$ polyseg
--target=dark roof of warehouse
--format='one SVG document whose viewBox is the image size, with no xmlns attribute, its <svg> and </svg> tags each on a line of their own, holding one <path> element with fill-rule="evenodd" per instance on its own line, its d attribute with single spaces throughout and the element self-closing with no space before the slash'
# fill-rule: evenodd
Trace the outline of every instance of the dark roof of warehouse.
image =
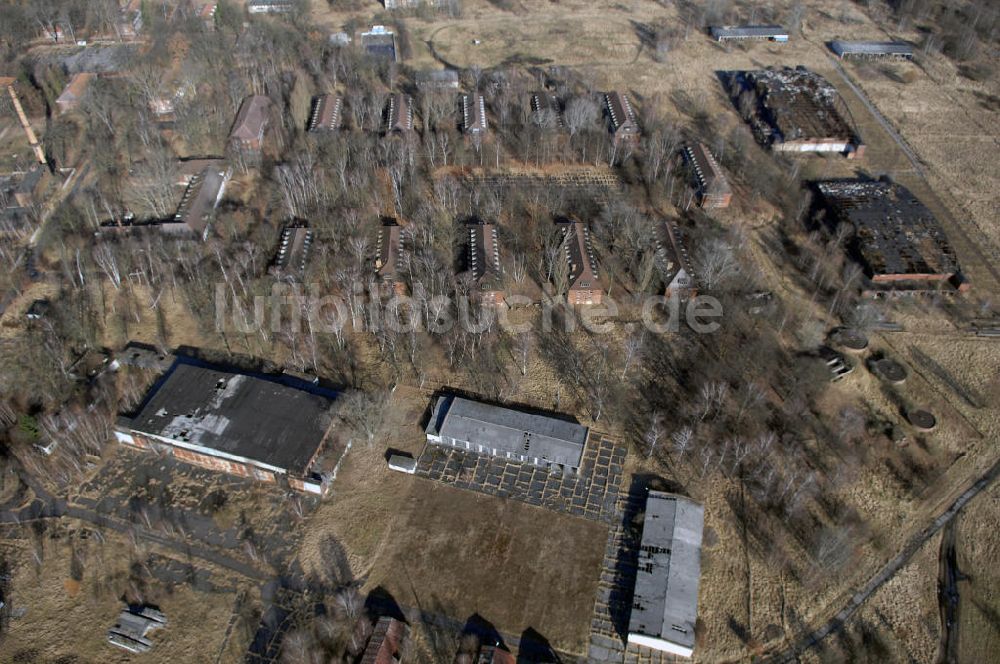
<svg viewBox="0 0 1000 664">
<path fill-rule="evenodd" d="M 136 416 L 125 422 L 132 430 L 201 447 L 286 470 L 302 473 L 322 443 L 330 424 L 331 398 L 267 379 L 179 362 L 153 390 Z"/>
<path fill-rule="evenodd" d="M 430 435 L 441 435 L 460 441 L 466 441 L 522 455 L 541 458 L 549 462 L 578 467 L 589 430 L 582 425 L 550 416 L 515 410 L 450 395 L 439 397 L 426 430 Z"/>
</svg>

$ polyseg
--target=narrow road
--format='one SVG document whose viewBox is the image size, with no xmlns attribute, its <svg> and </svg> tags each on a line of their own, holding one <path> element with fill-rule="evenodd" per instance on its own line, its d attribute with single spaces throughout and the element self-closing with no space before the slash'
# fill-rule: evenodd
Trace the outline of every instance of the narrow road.
<svg viewBox="0 0 1000 664">
<path fill-rule="evenodd" d="M 922 530 L 911 538 L 897 555 L 885 564 L 874 577 L 858 590 L 836 614 L 821 626 L 802 636 L 784 651 L 768 656 L 766 661 L 775 663 L 794 662 L 803 653 L 843 626 L 870 596 L 907 564 L 910 559 L 925 543 L 954 518 L 957 513 L 971 500 L 1000 476 L 1000 461 L 997 462 L 983 474 L 944 511 Z"/>
</svg>

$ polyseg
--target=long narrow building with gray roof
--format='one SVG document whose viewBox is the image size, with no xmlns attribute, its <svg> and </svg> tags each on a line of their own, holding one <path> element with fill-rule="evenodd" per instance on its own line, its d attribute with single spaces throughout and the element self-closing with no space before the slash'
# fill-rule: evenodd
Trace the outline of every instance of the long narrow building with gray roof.
<svg viewBox="0 0 1000 664">
<path fill-rule="evenodd" d="M 704 514 L 703 507 L 681 496 L 650 490 L 647 499 L 627 640 L 629 645 L 636 645 L 687 657 L 693 655 L 700 572 L 700 559 Z"/>
<path fill-rule="evenodd" d="M 429 443 L 463 449 L 482 454 L 503 457 L 543 467 L 556 466 L 574 470 L 579 468 L 589 429 L 576 423 L 550 416 L 517 410 L 475 401 L 452 395 L 438 397 L 425 431 Z"/>
</svg>

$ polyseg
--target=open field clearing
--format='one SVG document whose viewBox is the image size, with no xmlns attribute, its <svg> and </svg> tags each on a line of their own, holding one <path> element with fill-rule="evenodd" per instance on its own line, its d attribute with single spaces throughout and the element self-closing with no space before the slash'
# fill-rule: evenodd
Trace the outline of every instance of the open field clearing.
<svg viewBox="0 0 1000 664">
<path fill-rule="evenodd" d="M 986 661 L 1000 650 L 1000 617 L 998 610 L 1000 603 L 1000 563 L 997 559 L 997 547 L 993 545 L 987 535 L 996 532 L 1000 525 L 1000 487 L 995 486 L 981 494 L 978 499 L 964 509 L 958 520 L 955 533 L 958 571 L 966 578 L 958 584 L 959 597 L 958 652 L 960 661 Z"/>
<path fill-rule="evenodd" d="M 530 507 L 512 500 L 497 499 L 428 482 L 416 482 L 393 518 L 388 544 L 376 560 L 366 588 L 384 587 L 401 605 L 414 606 L 462 619 L 478 613 L 504 633 L 518 635 L 530 628 L 543 635 L 555 648 L 584 653 L 600 562 L 603 555 L 607 526 Z"/>
<path fill-rule="evenodd" d="M 30 526 L 21 527 L 18 538 L 8 538 L 2 550 L 12 566 L 9 594 L 4 598 L 21 616 L 10 620 L 1 649 L 3 661 L 48 664 L 59 662 L 132 662 L 137 656 L 107 644 L 106 630 L 113 626 L 126 600 L 145 602 L 159 607 L 169 620 L 166 626 L 151 633 L 153 648 L 142 656 L 142 661 L 167 663 L 205 661 L 238 662 L 251 626 L 232 615 L 237 596 L 242 594 L 241 582 L 215 570 L 201 569 L 201 590 L 194 589 L 184 580 L 187 564 L 145 549 L 130 558 L 127 540 L 107 532 L 102 538 L 86 528 L 78 529 L 69 521 L 61 522 L 39 536 L 32 533 Z M 34 563 L 36 552 L 42 561 Z"/>
</svg>

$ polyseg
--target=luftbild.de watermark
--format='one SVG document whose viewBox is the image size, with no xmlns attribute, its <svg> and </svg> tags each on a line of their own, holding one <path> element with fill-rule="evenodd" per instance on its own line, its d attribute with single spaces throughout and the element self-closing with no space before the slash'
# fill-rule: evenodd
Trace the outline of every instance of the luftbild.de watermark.
<svg viewBox="0 0 1000 664">
<path fill-rule="evenodd" d="M 215 289 L 215 328 L 217 332 L 257 333 L 296 330 L 340 335 L 349 330 L 360 331 L 388 330 L 399 333 L 423 332 L 442 335 L 454 332 L 483 333 L 496 329 L 513 334 L 526 333 L 534 328 L 533 320 L 525 320 L 525 316 L 512 316 L 513 312 L 532 307 L 540 309 L 541 332 L 548 332 L 560 325 L 566 332 L 581 328 L 593 334 L 606 334 L 614 331 L 621 309 L 614 299 L 605 294 L 599 305 L 571 306 L 565 296 L 543 294 L 539 300 L 516 294 L 505 295 L 501 304 L 484 304 L 474 295 L 429 295 L 417 289 L 413 295 L 384 290 L 377 284 L 356 284 L 347 294 L 326 292 L 317 284 L 301 285 L 277 282 L 269 293 L 240 298 L 226 283 L 217 283 Z M 719 329 L 723 311 L 722 303 L 712 296 L 698 295 L 681 300 L 676 294 L 671 296 L 649 295 L 642 298 L 641 303 L 630 305 L 630 311 L 639 311 L 639 323 L 652 333 L 679 332 L 682 324 L 697 334 L 711 334 Z"/>
</svg>

